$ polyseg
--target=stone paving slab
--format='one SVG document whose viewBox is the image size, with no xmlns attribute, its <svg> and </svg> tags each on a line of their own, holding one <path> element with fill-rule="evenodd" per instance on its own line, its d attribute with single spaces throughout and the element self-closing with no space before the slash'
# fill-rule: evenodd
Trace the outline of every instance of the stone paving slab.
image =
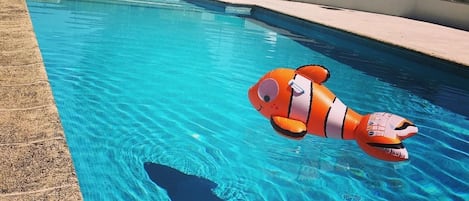
<svg viewBox="0 0 469 201">
<path fill-rule="evenodd" d="M 65 144 L 63 137 L 57 137 L 25 143 L 21 143 L 2 146 L 0 148 L 0 168 L 3 170 L 10 170 L 8 173 L 1 170 L 0 178 L 11 177 L 15 179 L 6 179 L 1 181 L 1 186 L 7 186 L 10 188 L 1 189 L 1 193 L 6 195 L 20 192 L 24 192 L 45 190 L 53 188 L 59 188 L 63 186 L 68 186 L 76 181 L 74 174 L 69 174 L 71 167 L 62 165 L 71 162 L 69 157 L 63 157 L 63 154 L 68 152 L 68 148 Z"/>
<path fill-rule="evenodd" d="M 42 59 L 39 48 L 37 47 L 26 47 L 24 48 L 25 49 L 21 48 L 23 50 L 4 51 L 0 51 L 0 58 L 2 58 L 0 61 L 0 66 L 15 66 L 26 65 L 34 63 L 38 63 L 35 61 L 41 60 L 43 60 Z M 4 45 L 7 46 L 15 46 L 13 45 Z"/>
<path fill-rule="evenodd" d="M 0 75 L 4 75 L 0 77 L 0 86 L 18 85 L 23 84 L 30 84 L 28 83 L 47 81 L 48 79 L 44 67 L 43 63 L 33 63 L 33 64 L 18 66 L 4 66 L 0 67 Z"/>
<path fill-rule="evenodd" d="M 5 199 L 0 198 L 0 200 L 23 201 L 36 201 L 40 200 L 55 201 L 64 201 L 69 200 L 71 201 L 82 200 L 82 199 L 81 195 L 76 193 L 80 191 L 79 187 L 75 185 L 70 185 L 66 186 L 63 186 L 55 188 L 46 189 L 38 191 L 27 193 L 29 194 L 12 194 L 8 195 Z"/>
<path fill-rule="evenodd" d="M 37 48 L 34 43 L 33 40 L 34 36 L 35 36 L 32 30 L 25 30 L 22 26 L 18 26 L 12 25 L 14 26 L 4 27 L 0 27 L 0 40 L 3 41 L 9 41 L 0 43 L 0 49 L 2 50 L 3 54 L 13 53 L 19 50 L 19 49 L 28 48 L 30 49 Z M 25 38 L 29 38 L 31 40 L 25 40 Z M 2 62 L 6 62 L 6 59 L 5 61 Z"/>
<path fill-rule="evenodd" d="M 71 157 L 65 138 L 43 62 L 26 5 L 25 0 L 0 0 L 0 7 L 0 201 L 5 200 L 83 200 Z"/>
<path fill-rule="evenodd" d="M 21 110 L 12 110 L 0 111 L 0 145 L 15 145 L 27 142 L 39 141 L 45 139 L 56 139 L 64 136 L 60 127 L 60 120 L 56 114 L 57 110 L 53 104 L 36 108 Z M 17 135 L 17 133 L 27 133 L 27 135 Z"/>
<path fill-rule="evenodd" d="M 51 90 L 48 82 L 41 81 L 28 84 L 14 85 L 4 86 L 0 86 L 0 108 L 5 108 L 5 110 L 15 110 L 20 111 L 26 109 L 34 108 L 46 105 L 53 105 L 54 103 Z"/>
</svg>

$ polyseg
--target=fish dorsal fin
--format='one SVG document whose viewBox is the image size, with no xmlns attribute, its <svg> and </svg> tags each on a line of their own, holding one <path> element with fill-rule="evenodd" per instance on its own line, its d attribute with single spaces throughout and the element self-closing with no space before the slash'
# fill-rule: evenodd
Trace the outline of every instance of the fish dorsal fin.
<svg viewBox="0 0 469 201">
<path fill-rule="evenodd" d="M 305 66 L 298 67 L 295 72 L 313 81 L 318 84 L 321 84 L 325 82 L 329 79 L 330 75 L 329 70 L 323 66 L 319 65 L 303 65 Z"/>
</svg>

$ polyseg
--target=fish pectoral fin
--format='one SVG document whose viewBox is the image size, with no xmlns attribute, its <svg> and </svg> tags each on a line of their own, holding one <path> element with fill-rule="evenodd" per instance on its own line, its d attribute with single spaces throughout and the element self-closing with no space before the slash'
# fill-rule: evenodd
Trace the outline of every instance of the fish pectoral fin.
<svg viewBox="0 0 469 201">
<path fill-rule="evenodd" d="M 319 65 L 306 65 L 299 67 L 296 69 L 296 73 L 301 75 L 315 82 L 316 83 L 321 84 L 325 82 L 329 79 L 330 75 L 329 70 L 323 66 Z"/>
<path fill-rule="evenodd" d="M 270 120 L 271 124 L 275 131 L 276 131 L 280 134 L 286 137 L 294 139 L 300 139 L 304 137 L 306 135 L 307 131 L 305 123 L 304 123 L 300 121 L 279 116 L 272 116 Z"/>
</svg>

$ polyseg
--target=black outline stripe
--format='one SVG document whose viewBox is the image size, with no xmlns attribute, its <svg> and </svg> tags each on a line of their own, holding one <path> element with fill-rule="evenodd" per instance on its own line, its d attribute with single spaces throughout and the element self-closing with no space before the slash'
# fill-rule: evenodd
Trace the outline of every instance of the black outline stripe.
<svg viewBox="0 0 469 201">
<path fill-rule="evenodd" d="M 313 96 L 314 96 L 313 93 L 313 82 L 310 80 L 309 79 L 310 83 L 310 92 L 309 107 L 306 121 L 306 125 L 308 125 L 310 117 L 311 112 L 313 107 L 313 102 L 312 104 Z"/>
<path fill-rule="evenodd" d="M 344 117 L 342 122 L 341 135 L 341 139 L 344 139 L 344 129 L 346 117 L 349 109 L 346 105 L 346 107 Z"/>
<path fill-rule="evenodd" d="M 291 92 L 289 104 L 288 114 L 287 115 L 289 119 L 290 117 L 290 115 L 292 106 L 292 102 L 294 93 L 294 89 L 292 88 L 291 87 Z M 293 80 L 296 78 L 297 74 L 296 74 L 293 76 Z"/>
<path fill-rule="evenodd" d="M 391 144 L 375 143 L 366 143 L 369 145 L 374 147 L 383 148 L 401 149 L 405 148 L 403 144 L 401 143 L 395 144 Z"/>
<path fill-rule="evenodd" d="M 330 77 L 330 71 L 325 66 L 318 64 L 306 64 L 308 65 L 304 65 L 296 68 L 296 70 L 298 70 L 305 67 L 311 66 L 315 66 L 320 67 L 326 70 L 327 74 L 325 79 L 322 83 L 321 81 L 321 84 L 326 82 Z"/>
<path fill-rule="evenodd" d="M 334 97 L 334 99 L 331 105 L 330 107 L 329 105 L 329 108 L 325 117 L 324 124 L 324 128 L 323 126 L 324 132 L 324 134 L 326 138 L 328 138 L 326 130 L 327 129 L 328 117 L 330 112 L 332 108 L 332 106 L 337 98 L 338 97 Z"/>
</svg>

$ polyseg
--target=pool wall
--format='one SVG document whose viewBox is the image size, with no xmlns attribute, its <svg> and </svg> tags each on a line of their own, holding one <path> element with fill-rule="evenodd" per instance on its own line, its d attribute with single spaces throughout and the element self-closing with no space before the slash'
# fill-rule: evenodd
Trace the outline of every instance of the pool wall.
<svg viewBox="0 0 469 201">
<path fill-rule="evenodd" d="M 52 93 L 36 38 L 33 29 L 29 14 L 24 0 L 1 0 L 0 5 L 0 61 L 0 200 L 82 200 L 80 189 L 57 109 Z"/>
</svg>

